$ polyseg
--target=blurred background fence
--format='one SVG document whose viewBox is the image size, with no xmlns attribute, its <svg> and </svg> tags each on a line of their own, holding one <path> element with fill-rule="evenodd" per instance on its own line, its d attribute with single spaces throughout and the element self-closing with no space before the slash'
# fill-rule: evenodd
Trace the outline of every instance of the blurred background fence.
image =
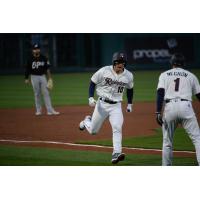
<svg viewBox="0 0 200 200">
<path fill-rule="evenodd" d="M 61 34 L 53 33 L 11 33 L 7 34 L 0 34 L 0 74 L 16 74 L 24 72 L 24 66 L 28 58 L 31 54 L 31 47 L 33 43 L 40 43 L 42 53 L 48 57 L 52 65 L 52 71 L 57 72 L 72 72 L 93 71 L 103 66 L 111 64 L 112 56 L 113 52 L 124 50 L 128 55 L 128 68 L 131 70 L 142 70 L 159 69 L 163 68 L 164 69 L 169 67 L 169 59 L 172 53 L 177 52 L 182 52 L 185 56 L 187 60 L 187 68 L 199 68 L 200 64 L 200 34 L 196 33 L 178 33 L 180 34 L 172 33 L 140 33 L 135 34 L 127 33 L 59 33 Z"/>
</svg>

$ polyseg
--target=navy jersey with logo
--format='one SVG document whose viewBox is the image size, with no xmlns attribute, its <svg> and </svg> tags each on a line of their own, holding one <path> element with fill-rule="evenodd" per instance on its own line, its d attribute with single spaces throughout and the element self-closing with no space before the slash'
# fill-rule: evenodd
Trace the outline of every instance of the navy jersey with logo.
<svg viewBox="0 0 200 200">
<path fill-rule="evenodd" d="M 28 79 L 28 76 L 31 75 L 43 75 L 47 73 L 47 69 L 51 68 L 50 67 L 50 64 L 46 57 L 42 55 L 41 55 L 37 58 L 32 56 L 30 60 L 27 62 L 26 67 L 25 75 L 25 79 Z"/>
</svg>

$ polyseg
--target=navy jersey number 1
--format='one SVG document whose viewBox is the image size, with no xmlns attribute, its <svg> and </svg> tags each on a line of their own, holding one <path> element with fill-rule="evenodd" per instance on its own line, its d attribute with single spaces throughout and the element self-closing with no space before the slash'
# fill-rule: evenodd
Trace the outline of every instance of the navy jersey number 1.
<svg viewBox="0 0 200 200">
<path fill-rule="evenodd" d="M 175 84 L 175 90 L 176 92 L 179 91 L 180 78 L 178 78 L 174 80 Z"/>
</svg>

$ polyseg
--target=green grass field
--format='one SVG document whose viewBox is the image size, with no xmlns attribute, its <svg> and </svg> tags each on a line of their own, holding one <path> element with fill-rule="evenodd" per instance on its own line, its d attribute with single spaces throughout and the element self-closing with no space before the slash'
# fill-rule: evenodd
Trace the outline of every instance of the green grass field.
<svg viewBox="0 0 200 200">
<path fill-rule="evenodd" d="M 53 76 L 55 88 L 51 93 L 52 99 L 53 104 L 57 106 L 66 105 L 82 105 L 87 104 L 88 92 L 88 86 L 92 73 L 71 73 L 67 74 L 54 74 Z M 24 76 L 17 75 L 17 76 L 11 75 L 13 76 L 0 76 L 0 108 L 16 108 L 33 107 L 34 104 L 33 93 L 31 85 L 24 85 Z M 155 101 L 156 93 L 156 89 L 159 75 L 162 71 L 136 71 L 134 73 L 135 91 L 134 102 L 145 101 L 143 102 Z M 200 77 L 200 70 L 194 70 L 194 74 L 195 73 L 199 79 Z"/>
<path fill-rule="evenodd" d="M 0 145 L 0 165 L 80 165 L 93 165 L 109 165 L 110 161 L 110 153 L 83 151 L 72 151 L 56 149 L 22 147 L 18 147 L 6 145 Z M 88 102 L 87 98 L 88 96 L 88 85 L 92 73 L 77 73 L 71 74 L 54 74 L 53 76 L 55 87 L 51 94 L 53 105 L 59 106 L 66 105 L 86 105 Z M 34 106 L 33 92 L 32 91 L 31 85 L 24 85 L 24 76 L 16 75 L 10 76 L 0 76 L 0 108 L 30 108 Z M 156 93 L 156 88 L 159 75 L 162 71 L 134 71 L 135 79 L 135 91 L 134 102 L 150 102 L 155 101 Z M 134 147 L 152 148 L 161 149 L 162 143 L 162 134 L 160 130 L 155 130 L 155 135 L 146 137 L 125 138 L 123 142 L 123 146 Z M 119 165 L 141 165 L 148 166 L 161 164 L 161 157 L 153 155 L 135 155 L 129 154 L 126 160 Z M 194 148 L 190 140 L 187 135 L 182 129 L 177 129 L 175 136 L 175 140 L 174 149 L 179 150 L 190 150 L 194 151 Z M 176 158 L 174 161 L 174 165 L 196 165 L 195 159 L 191 158 Z M 111 140 L 107 141 L 96 141 L 91 143 L 94 144 L 106 145 L 111 146 Z M 200 70 L 194 70 L 193 72 L 200 78 Z M 91 142 L 85 141 L 80 141 L 80 143 L 85 143 L 89 144 Z"/>
<path fill-rule="evenodd" d="M 157 129 L 156 131 L 155 129 L 155 135 L 151 136 L 143 136 L 128 138 L 123 139 L 123 146 L 126 147 L 144 148 L 149 149 L 162 149 L 162 133 L 161 129 Z M 187 133 L 182 128 L 178 128 L 175 132 L 174 139 L 174 150 L 180 151 L 184 150 L 189 151 L 195 151 L 194 147 Z M 76 143 L 83 144 L 91 144 L 107 146 L 112 146 L 112 141 L 110 140 L 99 140 L 97 141 L 79 141 Z"/>
<path fill-rule="evenodd" d="M 0 145 L 0 165 L 3 166 L 111 166 L 110 159 L 111 161 L 111 154 L 102 152 L 88 151 L 65 150 L 59 149 L 31 147 L 24 147 L 5 145 Z M 161 156 L 157 155 L 147 155 L 127 154 L 125 161 L 118 163 L 117 166 L 157 166 L 161 165 Z M 196 161 L 192 158 L 183 158 L 179 157 L 175 159 L 173 165 L 182 166 L 184 165 L 188 166 L 197 165 Z"/>
</svg>

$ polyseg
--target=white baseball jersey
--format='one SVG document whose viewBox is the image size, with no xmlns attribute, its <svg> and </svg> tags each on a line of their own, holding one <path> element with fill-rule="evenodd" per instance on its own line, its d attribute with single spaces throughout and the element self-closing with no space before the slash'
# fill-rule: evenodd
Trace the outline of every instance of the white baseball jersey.
<svg viewBox="0 0 200 200">
<path fill-rule="evenodd" d="M 98 96 L 101 97 L 114 101 L 118 101 L 116 102 L 122 101 L 124 89 L 125 88 L 131 89 L 134 85 L 133 80 L 133 74 L 127 70 L 125 68 L 123 72 L 124 73 L 119 74 L 119 75 L 113 70 L 113 66 L 111 65 L 112 66 L 107 66 L 103 67 L 96 72 L 92 77 L 91 79 L 97 86 L 96 91 Z"/>
<path fill-rule="evenodd" d="M 200 88 L 198 80 L 196 76 L 190 72 L 181 68 L 174 68 L 161 74 L 159 78 L 158 88 L 165 88 L 165 95 L 164 100 L 169 99 L 172 101 L 166 102 L 164 109 L 163 116 L 163 124 L 162 128 L 163 132 L 163 140 L 162 161 L 162 165 L 172 165 L 173 153 L 173 144 L 174 132 L 178 124 L 180 123 L 188 134 L 192 141 L 195 147 L 197 159 L 200 166 L 200 133 L 198 123 L 195 114 L 193 110 L 191 100 L 192 102 L 192 95 L 200 93 Z M 183 101 L 180 99 L 189 100 L 187 101 Z"/>
<path fill-rule="evenodd" d="M 160 75 L 157 89 L 160 88 L 164 88 L 165 90 L 165 95 L 164 99 L 173 99 L 178 98 L 185 99 L 191 101 L 192 101 L 192 95 L 194 95 L 200 93 L 200 87 L 199 82 L 196 76 L 190 72 L 181 68 L 174 68 L 165 72 L 164 72 Z"/>
</svg>

